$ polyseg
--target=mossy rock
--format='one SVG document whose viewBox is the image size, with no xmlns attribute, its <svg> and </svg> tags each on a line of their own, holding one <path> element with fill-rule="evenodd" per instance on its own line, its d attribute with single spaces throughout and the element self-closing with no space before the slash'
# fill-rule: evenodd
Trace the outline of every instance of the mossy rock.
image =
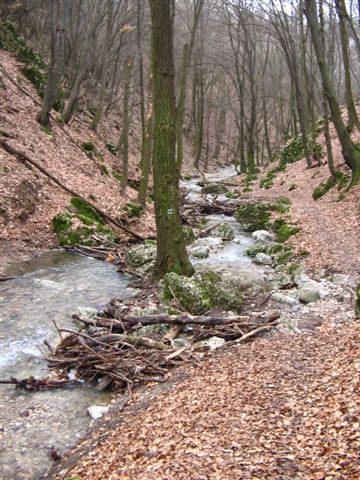
<svg viewBox="0 0 360 480">
<path fill-rule="evenodd" d="M 229 224 L 225 223 L 221 223 L 211 230 L 211 235 L 213 236 L 222 238 L 224 240 L 229 241 L 233 240 L 235 235 L 234 230 Z"/>
<path fill-rule="evenodd" d="M 125 211 L 127 215 L 128 218 L 132 218 L 141 216 L 143 212 L 143 208 L 140 204 L 128 203 L 125 206 Z"/>
<path fill-rule="evenodd" d="M 286 245 L 279 243 L 268 244 L 261 242 L 257 242 L 247 249 L 246 253 L 249 257 L 254 258 L 259 254 L 264 254 L 270 256 L 273 260 L 275 264 L 286 264 L 295 257 L 292 245 Z"/>
<path fill-rule="evenodd" d="M 129 248 L 126 253 L 126 259 L 128 264 L 133 268 L 137 268 L 154 261 L 156 258 L 157 249 L 156 244 L 146 242 L 146 243 L 139 245 L 134 246 Z"/>
<path fill-rule="evenodd" d="M 191 278 L 172 273 L 166 274 L 160 284 L 160 292 L 162 297 L 165 302 L 169 302 L 174 299 L 179 302 L 183 309 L 194 315 L 199 315 L 211 308 L 216 307 L 239 312 L 242 305 L 242 299 L 238 287 L 230 282 L 224 282 L 219 274 L 211 271 L 205 271 L 203 272 L 196 272 Z"/>
<path fill-rule="evenodd" d="M 185 242 L 186 246 L 187 245 L 193 244 L 196 239 L 196 237 L 194 231 L 191 227 L 182 227 L 183 234 L 183 238 Z"/>
<path fill-rule="evenodd" d="M 228 192 L 228 189 L 224 185 L 217 183 L 210 183 L 203 186 L 203 187 L 201 191 L 204 194 L 220 194 Z"/>
</svg>

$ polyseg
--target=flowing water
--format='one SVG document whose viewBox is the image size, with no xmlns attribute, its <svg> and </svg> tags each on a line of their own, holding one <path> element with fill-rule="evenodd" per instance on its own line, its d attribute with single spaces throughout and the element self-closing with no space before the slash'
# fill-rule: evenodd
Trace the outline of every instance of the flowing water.
<svg viewBox="0 0 360 480">
<path fill-rule="evenodd" d="M 48 377 L 47 363 L 39 349 L 45 350 L 44 339 L 56 346 L 59 339 L 54 322 L 61 328 L 78 329 L 79 325 L 71 319 L 71 314 L 85 308 L 101 309 L 112 297 L 123 298 L 132 292 L 127 288 L 128 278 L 118 273 L 112 265 L 87 257 L 77 256 L 62 252 L 52 252 L 26 262 L 12 266 L 7 275 L 22 274 L 22 277 L 0 284 L 0 379 L 7 379 L 13 376 L 20 379 L 33 375 L 37 377 Z M 7 480 L 37 479 L 51 463 L 50 451 L 53 446 L 62 452 L 77 442 L 87 431 L 90 419 L 87 414 L 87 407 L 96 404 L 108 404 L 111 398 L 108 394 L 100 394 L 92 388 L 84 386 L 32 393 L 18 390 L 12 386 L 0 385 L 0 479 Z"/>
</svg>

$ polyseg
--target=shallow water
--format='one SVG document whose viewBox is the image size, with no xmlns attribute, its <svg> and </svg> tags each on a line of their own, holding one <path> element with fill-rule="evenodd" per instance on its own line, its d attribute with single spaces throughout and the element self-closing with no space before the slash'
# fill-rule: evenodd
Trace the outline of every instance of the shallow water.
<svg viewBox="0 0 360 480">
<path fill-rule="evenodd" d="M 130 295 L 131 291 L 127 288 L 128 278 L 118 273 L 112 265 L 94 259 L 61 252 L 52 252 L 13 266 L 6 274 L 22 274 L 22 277 L 0 284 L 0 379 L 7 379 L 12 376 L 21 379 L 29 376 L 44 377 L 48 375 L 47 363 L 40 351 L 39 347 L 45 352 L 44 340 L 48 340 L 52 345 L 56 345 L 59 339 L 54 322 L 61 328 L 79 329 L 79 325 L 71 319 L 71 314 L 79 309 L 91 307 L 100 310 L 112 297 L 123 298 Z M 12 386 L 0 385 L 0 479 L 7 480 L 37 479 L 51 463 L 49 452 L 53 446 L 63 451 L 76 443 L 87 431 L 90 419 L 87 415 L 87 407 L 94 404 L 107 404 L 112 398 L 107 394 L 100 394 L 93 389 L 85 386 L 33 393 L 17 390 Z"/>
</svg>

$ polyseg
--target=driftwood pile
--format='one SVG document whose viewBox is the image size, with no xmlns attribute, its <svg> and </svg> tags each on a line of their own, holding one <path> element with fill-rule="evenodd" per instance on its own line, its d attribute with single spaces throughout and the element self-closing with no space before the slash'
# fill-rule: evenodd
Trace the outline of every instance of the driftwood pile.
<svg viewBox="0 0 360 480">
<path fill-rule="evenodd" d="M 240 205 L 244 203 L 244 200 L 236 199 L 220 199 L 216 196 L 211 198 L 202 194 L 195 199 L 188 198 L 181 210 L 182 220 L 189 224 L 193 224 L 196 223 L 196 217 L 200 217 L 212 214 L 223 214 L 228 216 L 232 216 Z"/>
<path fill-rule="evenodd" d="M 216 316 L 192 316 L 187 314 L 175 315 L 162 314 L 158 315 L 134 316 L 112 304 L 104 315 L 90 319 L 82 318 L 77 315 L 73 317 L 87 327 L 81 332 L 66 330 L 59 330 L 68 334 L 60 343 L 49 361 L 50 367 L 63 373 L 75 370 L 78 378 L 97 383 L 96 389 L 101 390 L 109 387 L 118 391 L 132 388 L 148 382 L 162 382 L 169 371 L 182 362 L 197 362 L 209 348 L 198 342 L 213 336 L 220 337 L 231 343 L 239 343 L 270 329 L 276 325 L 280 314 L 275 312 L 259 316 L 250 321 L 249 317 L 241 316 L 234 317 Z M 140 329 L 152 325 L 160 325 L 164 328 L 144 333 Z M 174 341 L 180 335 L 183 339 Z M 165 334 L 155 333 L 166 330 Z"/>
</svg>

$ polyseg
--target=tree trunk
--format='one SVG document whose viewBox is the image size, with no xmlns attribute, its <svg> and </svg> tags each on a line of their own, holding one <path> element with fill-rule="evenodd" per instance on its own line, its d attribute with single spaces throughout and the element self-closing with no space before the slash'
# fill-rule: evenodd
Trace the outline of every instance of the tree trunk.
<svg viewBox="0 0 360 480">
<path fill-rule="evenodd" d="M 131 76 L 133 64 L 133 60 L 131 56 L 128 56 L 125 60 L 125 72 L 123 96 L 123 126 L 120 139 L 118 146 L 119 152 L 122 158 L 122 168 L 121 187 L 122 193 L 125 193 L 128 181 L 128 153 L 129 141 L 130 117 L 129 108 L 130 92 Z"/>
<path fill-rule="evenodd" d="M 335 6 L 339 21 L 339 25 L 341 46 L 343 60 L 343 64 L 345 81 L 345 92 L 348 115 L 348 128 L 350 132 L 355 125 L 359 130 L 360 126 L 359 121 L 357 114 L 353 97 L 352 88 L 351 75 L 350 70 L 349 47 L 349 41 L 348 34 L 345 22 L 345 14 L 344 10 L 345 6 L 343 0 L 335 0 Z"/>
<path fill-rule="evenodd" d="M 154 82 L 154 112 L 153 161 L 154 191 L 155 214 L 157 231 L 157 255 L 154 272 L 154 278 L 160 278 L 169 271 L 184 275 L 191 275 L 194 271 L 187 254 L 181 223 L 179 208 L 179 174 L 176 163 L 175 150 L 176 135 L 175 126 L 176 122 L 175 101 L 172 12 L 169 0 L 149 0 L 151 15 L 152 39 L 152 67 Z"/>
<path fill-rule="evenodd" d="M 38 122 L 45 127 L 50 127 L 50 113 L 55 101 L 58 87 L 63 70 L 64 62 L 65 38 L 65 30 L 67 11 L 67 0 L 61 2 L 59 0 L 51 2 L 50 6 L 51 10 L 51 30 L 50 53 L 50 61 L 48 71 L 47 83 L 43 99 L 41 110 L 37 118 Z"/>
<path fill-rule="evenodd" d="M 323 49 L 319 25 L 317 17 L 317 9 L 315 0 L 306 0 L 305 5 L 305 12 L 311 33 L 312 40 L 320 71 L 323 85 L 324 92 L 328 101 L 331 113 L 331 117 L 341 144 L 343 157 L 346 163 L 352 171 L 352 178 L 350 186 L 354 185 L 360 181 L 360 151 L 352 141 L 342 118 L 341 112 L 332 83 L 331 83 Z"/>
<path fill-rule="evenodd" d="M 104 44 L 100 80 L 100 93 L 98 103 L 94 117 L 91 126 L 92 130 L 96 131 L 98 125 L 101 119 L 105 103 L 106 87 L 108 68 L 109 53 L 111 41 L 112 32 L 113 16 L 113 0 L 107 0 L 107 19 L 106 32 Z"/>
</svg>

